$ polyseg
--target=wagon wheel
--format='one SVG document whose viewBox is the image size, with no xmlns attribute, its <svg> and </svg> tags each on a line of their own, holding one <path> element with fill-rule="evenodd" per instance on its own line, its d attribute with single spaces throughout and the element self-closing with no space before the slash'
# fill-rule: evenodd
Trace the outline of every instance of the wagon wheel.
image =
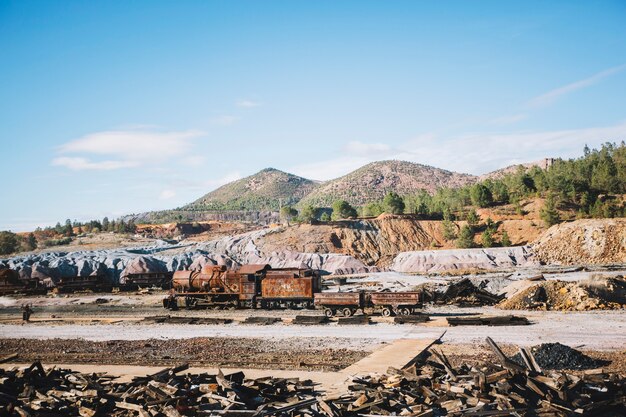
<svg viewBox="0 0 626 417">
<path fill-rule="evenodd" d="M 328 308 L 325 308 L 324 311 L 325 316 L 331 318 L 329 317 L 333 317 L 335 313 L 332 309 Z"/>
<path fill-rule="evenodd" d="M 393 313 L 391 309 L 392 308 L 386 307 L 382 309 L 382 315 L 386 317 L 390 317 Z"/>
<path fill-rule="evenodd" d="M 402 315 L 407 316 L 411 314 L 411 310 L 410 309 L 405 307 L 406 308 L 401 308 L 399 311 L 400 315 Z"/>
<path fill-rule="evenodd" d="M 353 312 L 350 308 L 344 308 L 342 311 L 343 316 L 348 317 L 352 316 Z"/>
</svg>

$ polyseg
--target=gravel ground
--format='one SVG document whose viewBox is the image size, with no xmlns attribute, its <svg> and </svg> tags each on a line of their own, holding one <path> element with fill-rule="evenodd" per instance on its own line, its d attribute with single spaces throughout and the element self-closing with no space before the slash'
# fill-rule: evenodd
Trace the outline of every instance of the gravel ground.
<svg viewBox="0 0 626 417">
<path fill-rule="evenodd" d="M 482 343 L 488 335 L 498 342 L 527 346 L 548 342 L 558 342 L 571 346 L 581 346 L 596 350 L 626 350 L 626 315 L 625 311 L 555 312 L 519 311 L 515 314 L 526 315 L 533 324 L 526 326 L 500 326 L 496 327 L 482 326 L 467 326 L 447 327 L 445 317 L 467 314 L 503 315 L 502 311 L 492 307 L 470 308 L 438 307 L 425 310 L 433 320 L 427 324 L 417 325 L 399 325 L 383 322 L 367 325 L 340 326 L 335 323 L 325 325 L 301 326 L 282 323 L 265 326 L 236 324 L 216 325 L 144 324 L 128 322 L 113 324 L 57 324 L 53 322 L 31 323 L 26 325 L 0 324 L 0 338 L 50 339 L 55 338 L 101 341 L 113 340 L 178 339 L 201 337 L 220 337 L 277 339 L 300 338 L 348 338 L 350 346 L 355 349 L 365 348 L 374 340 L 379 342 L 405 338 L 426 338 L 437 336 L 446 331 L 445 343 L 460 344 Z"/>
</svg>

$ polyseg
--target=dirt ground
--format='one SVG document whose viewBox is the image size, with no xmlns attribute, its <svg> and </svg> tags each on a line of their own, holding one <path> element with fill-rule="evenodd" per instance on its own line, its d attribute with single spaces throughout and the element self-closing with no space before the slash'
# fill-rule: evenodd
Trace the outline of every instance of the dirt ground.
<svg viewBox="0 0 626 417">
<path fill-rule="evenodd" d="M 0 353 L 18 353 L 17 362 L 29 362 L 40 360 L 44 363 L 60 363 L 171 366 L 188 362 L 191 366 L 234 367 L 269 369 L 296 369 L 333 371 L 341 369 L 359 360 L 370 353 L 369 351 L 355 350 L 345 340 L 339 339 L 328 340 L 300 339 L 281 341 L 253 338 L 244 339 L 234 338 L 193 338 L 189 339 L 168 339 L 90 341 L 78 339 L 51 339 L 43 340 L 21 339 L 0 339 Z"/>
</svg>

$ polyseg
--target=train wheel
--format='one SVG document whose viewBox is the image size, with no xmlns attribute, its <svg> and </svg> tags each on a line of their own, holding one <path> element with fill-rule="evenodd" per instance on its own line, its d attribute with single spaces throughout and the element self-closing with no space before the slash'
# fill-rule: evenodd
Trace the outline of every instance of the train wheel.
<svg viewBox="0 0 626 417">
<path fill-rule="evenodd" d="M 333 310 L 329 308 L 325 308 L 324 311 L 325 316 L 329 318 L 333 317 L 334 315 L 335 314 Z"/>
<path fill-rule="evenodd" d="M 384 309 L 383 307 L 382 314 L 383 316 L 388 317 L 392 316 L 393 313 L 391 309 L 387 307 L 385 307 Z"/>
<path fill-rule="evenodd" d="M 411 310 L 408 308 L 401 308 L 400 311 L 400 315 L 402 315 L 407 316 L 411 314 Z"/>
<path fill-rule="evenodd" d="M 190 297 L 186 297 L 185 302 L 186 307 L 192 309 L 197 306 L 197 299 Z"/>
<path fill-rule="evenodd" d="M 352 316 L 353 313 L 351 309 L 349 308 L 344 308 L 342 311 L 343 316 L 348 317 Z"/>
</svg>

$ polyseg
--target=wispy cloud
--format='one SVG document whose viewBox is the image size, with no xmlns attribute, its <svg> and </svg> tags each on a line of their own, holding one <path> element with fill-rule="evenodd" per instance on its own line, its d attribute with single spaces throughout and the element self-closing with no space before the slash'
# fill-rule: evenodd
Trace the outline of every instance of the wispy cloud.
<svg viewBox="0 0 626 417">
<path fill-rule="evenodd" d="M 392 152 L 392 148 L 389 145 L 381 143 L 366 143 L 358 141 L 350 141 L 343 147 L 343 151 L 348 154 L 356 156 L 370 156 L 383 157 L 388 154 Z"/>
<path fill-rule="evenodd" d="M 92 133 L 62 145 L 57 149 L 61 155 L 52 160 L 52 165 L 65 167 L 74 170 L 111 170 L 136 167 L 149 163 L 163 161 L 176 157 L 180 157 L 190 153 L 192 146 L 192 139 L 202 136 L 203 132 L 193 130 L 172 132 L 162 132 L 138 129 L 140 130 L 116 130 Z M 105 156 L 107 160 L 96 160 Z"/>
<path fill-rule="evenodd" d="M 210 123 L 214 125 L 223 126 L 230 126 L 236 123 L 239 119 L 238 117 L 230 115 L 221 115 L 210 119 Z"/>
<path fill-rule="evenodd" d="M 241 99 L 235 102 L 237 107 L 246 108 L 252 108 L 256 107 L 261 106 L 260 102 L 248 99 Z"/>
<path fill-rule="evenodd" d="M 517 114 L 516 114 L 505 116 L 500 117 L 493 119 L 489 122 L 489 124 L 494 125 L 507 125 L 514 124 L 518 122 L 522 121 L 528 118 L 528 114 L 524 113 L 519 113 Z"/>
<path fill-rule="evenodd" d="M 612 75 L 616 74 L 625 70 L 626 68 L 626 64 L 624 64 L 619 66 L 613 67 L 597 73 L 587 78 L 560 87 L 538 96 L 532 99 L 527 103 L 529 107 L 537 108 L 546 106 L 552 103 L 562 96 L 570 93 L 593 85 Z"/>
<path fill-rule="evenodd" d="M 90 170 L 112 170 L 135 167 L 140 164 L 136 161 L 122 161 L 108 160 L 95 162 L 83 157 L 58 157 L 53 159 L 51 164 L 54 166 L 61 166 L 75 171 Z"/>
<path fill-rule="evenodd" d="M 399 159 L 429 165 L 453 171 L 480 175 L 513 164 L 535 161 L 547 157 L 561 157 L 568 158 L 580 156 L 586 143 L 594 148 L 607 141 L 619 141 L 626 137 L 626 122 L 612 126 L 578 129 L 504 133 L 475 133 L 452 136 L 429 134 L 421 135 L 402 144 L 401 149 L 389 147 L 393 152 L 378 156 L 374 153 L 366 155 L 346 155 L 328 160 L 301 164 L 289 168 L 290 172 L 312 179 L 327 180 L 339 177 L 367 163 L 383 159 Z"/>
<path fill-rule="evenodd" d="M 171 199 L 176 196 L 176 191 L 169 189 L 163 189 L 159 195 L 159 199 L 163 200 L 167 200 Z"/>
</svg>

